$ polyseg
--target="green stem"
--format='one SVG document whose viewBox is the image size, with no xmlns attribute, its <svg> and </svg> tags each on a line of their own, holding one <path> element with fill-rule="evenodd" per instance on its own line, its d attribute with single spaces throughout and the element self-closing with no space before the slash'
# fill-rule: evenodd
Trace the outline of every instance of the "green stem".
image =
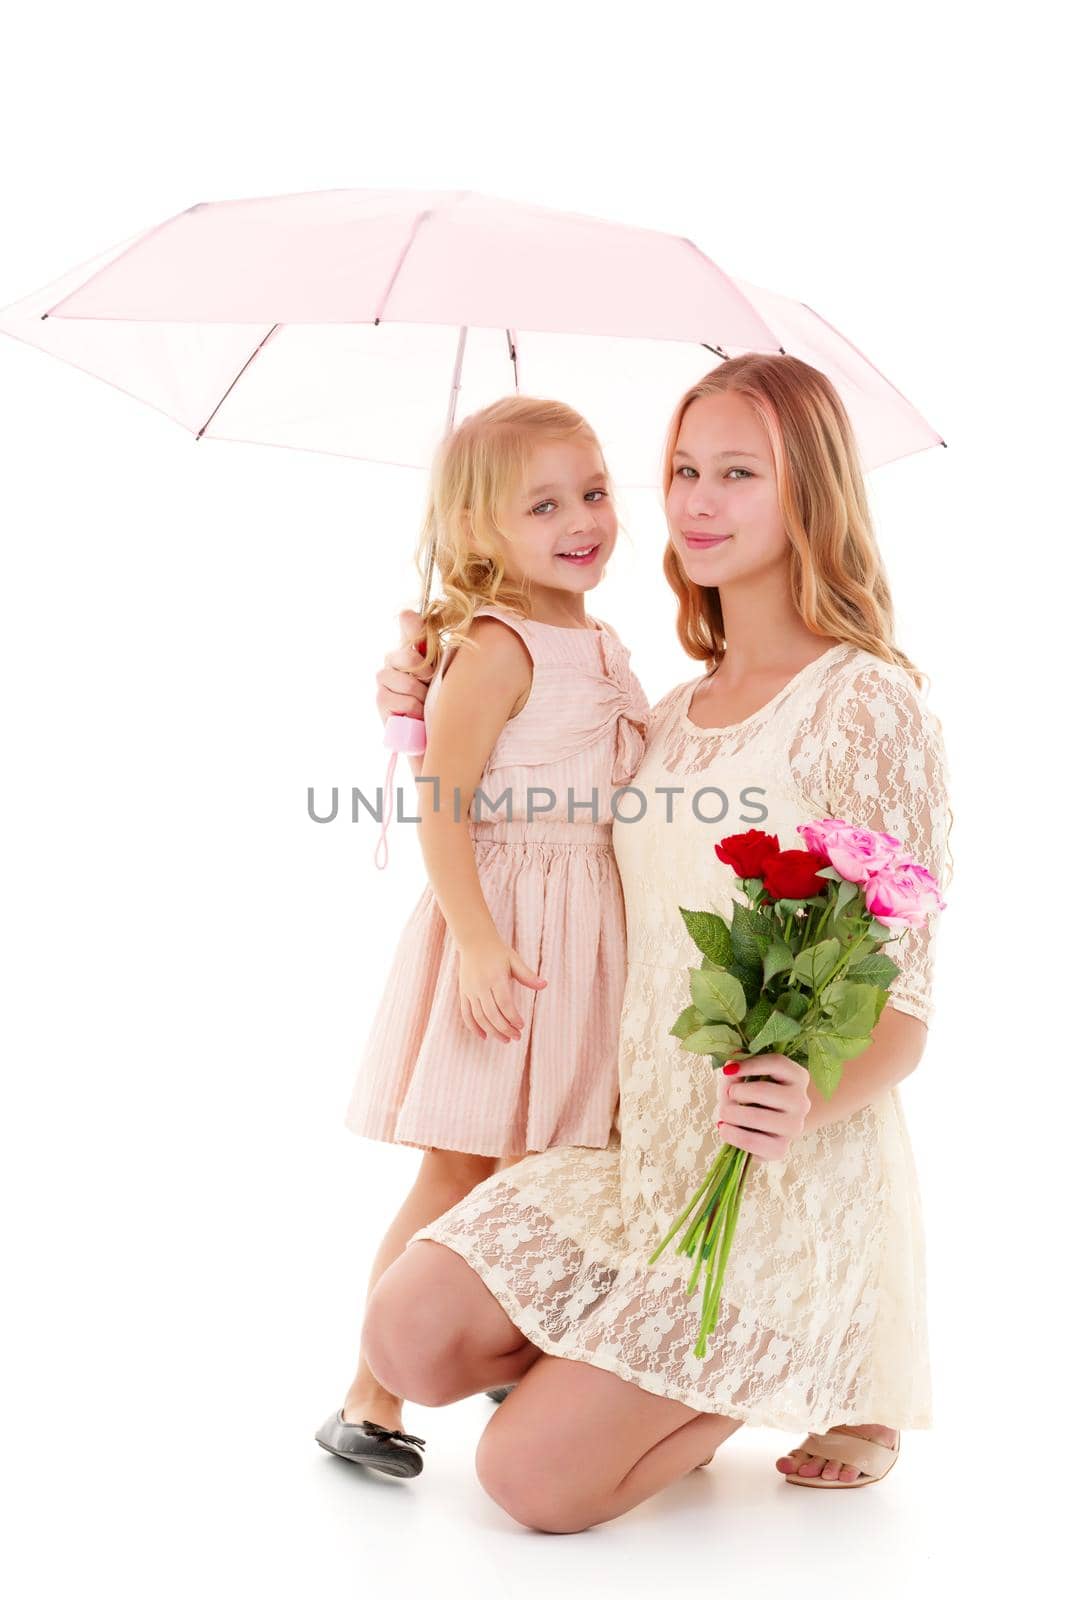
<svg viewBox="0 0 1067 1600">
<path fill-rule="evenodd" d="M 737 1175 L 727 1202 L 727 1218 L 716 1267 L 714 1285 L 705 1297 L 705 1307 L 702 1317 L 700 1337 L 705 1339 L 717 1324 L 719 1306 L 726 1267 L 742 1200 L 744 1181 L 748 1168 L 748 1152 L 743 1152 L 743 1159 L 738 1165 Z M 710 1305 L 710 1319 L 707 1313 Z"/>
<path fill-rule="evenodd" d="M 728 1174 L 728 1163 L 718 1158 L 715 1184 L 706 1194 L 704 1204 L 700 1214 L 690 1226 L 682 1242 L 678 1245 L 676 1253 L 692 1255 L 697 1237 L 701 1232 L 705 1217 L 713 1217 L 717 1206 L 721 1199 L 721 1192 Z"/>
<path fill-rule="evenodd" d="M 672 1226 L 669 1232 L 657 1247 L 654 1253 L 649 1259 L 649 1265 L 654 1263 L 678 1230 L 684 1223 L 715 1179 L 718 1157 L 703 1182 L 681 1214 Z"/>
<path fill-rule="evenodd" d="M 719 1294 L 715 1284 L 721 1284 L 720 1265 L 725 1269 L 725 1258 L 721 1252 L 729 1249 L 725 1233 L 716 1261 L 708 1265 L 697 1340 L 694 1352 L 701 1359 L 706 1356 L 707 1334 L 717 1321 Z M 724 1206 L 727 1222 L 727 1228 L 732 1238 L 731 1216 L 736 1220 L 735 1202 L 737 1190 L 734 1185 Z M 735 1167 L 734 1178 L 743 1167 L 743 1160 Z"/>
<path fill-rule="evenodd" d="M 729 1150 L 729 1157 L 726 1163 L 726 1171 L 718 1198 L 718 1206 L 717 1227 L 704 1246 L 704 1258 L 706 1262 L 720 1231 L 721 1218 L 726 1215 L 726 1208 L 729 1204 L 729 1195 L 733 1192 L 734 1178 L 738 1163 L 744 1160 L 744 1150 L 739 1150 L 735 1143 L 725 1147 Z"/>
<path fill-rule="evenodd" d="M 703 1258 L 702 1254 L 704 1240 L 712 1225 L 712 1211 L 704 1212 L 702 1230 L 697 1239 L 696 1257 L 687 1292 L 691 1295 L 694 1291 L 701 1267 Z"/>
<path fill-rule="evenodd" d="M 729 1173 L 722 1192 L 718 1198 L 711 1228 L 703 1239 L 700 1254 L 703 1261 L 707 1261 L 709 1254 L 713 1251 L 722 1228 L 726 1202 L 729 1191 Z"/>
<path fill-rule="evenodd" d="M 819 922 L 814 943 L 818 942 L 832 907 L 832 902 L 829 896 L 827 902 Z"/>
</svg>

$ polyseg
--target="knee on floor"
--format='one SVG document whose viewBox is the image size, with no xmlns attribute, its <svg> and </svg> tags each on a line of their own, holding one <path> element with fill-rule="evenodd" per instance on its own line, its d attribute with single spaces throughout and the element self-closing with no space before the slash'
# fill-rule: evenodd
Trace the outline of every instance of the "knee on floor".
<svg viewBox="0 0 1067 1600">
<path fill-rule="evenodd" d="M 482 1487 L 492 1500 L 516 1522 L 534 1531 L 549 1533 L 575 1533 L 585 1531 L 597 1521 L 589 1506 L 576 1503 L 569 1495 L 566 1487 L 550 1482 L 539 1482 L 536 1472 L 530 1470 L 530 1452 L 499 1445 L 484 1434 L 475 1457 L 476 1474 Z M 544 1467 L 547 1476 L 551 1469 Z"/>
</svg>

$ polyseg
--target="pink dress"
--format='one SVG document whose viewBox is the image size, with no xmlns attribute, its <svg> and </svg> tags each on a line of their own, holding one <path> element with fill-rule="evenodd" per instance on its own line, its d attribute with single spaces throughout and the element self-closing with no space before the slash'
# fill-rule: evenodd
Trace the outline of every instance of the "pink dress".
<svg viewBox="0 0 1067 1600">
<path fill-rule="evenodd" d="M 402 932 L 381 1002 L 372 1023 L 345 1122 L 358 1135 L 393 1143 L 506 1158 L 565 1144 L 603 1148 L 609 1141 L 618 1099 L 618 1036 L 626 967 L 625 907 L 612 844 L 612 793 L 632 780 L 644 753 L 650 706 L 629 664 L 629 652 L 610 626 L 594 618 L 585 630 L 538 623 L 496 605 L 479 611 L 508 623 L 525 642 L 534 665 L 531 691 L 521 710 L 506 723 L 487 763 L 468 823 L 482 891 L 499 935 L 548 983 L 538 992 L 512 981 L 512 995 L 524 1025 L 519 1040 L 480 1039 L 462 1025 L 458 994 L 458 951 L 428 883 Z M 428 692 L 424 711 L 429 729 L 441 680 L 456 652 L 449 648 Z M 432 802 L 430 785 L 419 790 L 424 808 Z M 442 792 L 439 804 L 452 806 L 452 797 Z"/>
</svg>

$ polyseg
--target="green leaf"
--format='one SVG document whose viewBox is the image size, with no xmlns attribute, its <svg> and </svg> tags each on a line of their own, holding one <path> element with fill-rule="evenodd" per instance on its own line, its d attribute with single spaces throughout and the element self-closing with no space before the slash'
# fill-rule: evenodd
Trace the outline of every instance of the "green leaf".
<svg viewBox="0 0 1067 1600">
<path fill-rule="evenodd" d="M 763 957 L 762 977 L 765 984 L 769 983 L 772 978 L 780 972 L 791 970 L 794 958 L 792 950 L 776 933 L 772 938 L 770 944 Z"/>
<path fill-rule="evenodd" d="M 720 969 L 691 968 L 690 973 L 690 990 L 693 1003 L 709 1021 L 726 1021 L 736 1026 L 742 1022 L 747 1009 L 747 1003 L 743 987 L 736 977 Z"/>
<path fill-rule="evenodd" d="M 823 1024 L 808 1038 L 805 1064 L 814 1083 L 826 1099 L 830 1098 L 839 1081 L 843 1062 L 864 1052 L 871 1042 L 869 1036 L 862 1039 L 844 1037 L 829 1024 Z"/>
<path fill-rule="evenodd" d="M 855 915 L 855 908 L 840 916 L 832 915 L 824 930 L 824 937 L 837 937 L 844 947 L 845 942 L 857 946 L 865 936 L 866 926 L 865 919 Z"/>
<path fill-rule="evenodd" d="M 754 1037 L 764 1025 L 768 1017 L 775 1009 L 772 997 L 765 993 L 761 993 L 751 1004 L 743 1023 L 743 1032 L 748 1039 Z"/>
<path fill-rule="evenodd" d="M 809 1010 L 810 998 L 801 991 L 792 989 L 784 991 L 777 1001 L 777 1008 L 796 1020 L 801 1021 Z"/>
<path fill-rule="evenodd" d="M 762 991 L 763 986 L 762 973 L 759 967 L 747 967 L 735 962 L 729 965 L 726 970 L 741 983 L 745 996 L 746 1007 L 750 1007 L 756 1004 Z"/>
<path fill-rule="evenodd" d="M 750 900 L 757 901 L 763 890 L 763 880 L 758 877 L 752 877 L 741 880 L 743 891 Z"/>
<path fill-rule="evenodd" d="M 795 1037 L 801 1030 L 799 1023 L 781 1011 L 773 1010 L 762 1030 L 750 1042 L 748 1049 L 750 1055 L 788 1042 Z"/>
<path fill-rule="evenodd" d="M 848 880 L 842 880 L 837 895 L 837 903 L 836 908 L 838 913 L 858 894 L 858 887 L 856 883 Z"/>
<path fill-rule="evenodd" d="M 735 906 L 730 934 L 734 954 L 740 965 L 761 970 L 764 950 L 768 947 L 771 936 L 770 927 L 763 916 L 752 908 L 739 904 Z"/>
<path fill-rule="evenodd" d="M 711 1023 L 700 1028 L 683 1041 L 682 1048 L 692 1053 L 720 1055 L 724 1058 L 732 1052 L 741 1049 L 743 1042 L 739 1033 L 722 1023 Z"/>
<path fill-rule="evenodd" d="M 825 1100 L 830 1099 L 840 1080 L 842 1069 L 842 1059 L 825 1047 L 821 1039 L 816 1036 L 809 1041 L 807 1068 L 811 1079 Z"/>
<path fill-rule="evenodd" d="M 670 1034 L 682 1038 L 686 1038 L 704 1024 L 707 1020 L 696 1006 L 691 1005 L 683 1011 L 669 1031 Z"/>
<path fill-rule="evenodd" d="M 862 957 L 859 961 L 850 964 L 848 971 L 849 977 L 880 985 L 887 987 L 899 973 L 899 966 L 887 956 L 879 952 Z"/>
<path fill-rule="evenodd" d="M 880 943 L 899 937 L 896 933 L 877 918 L 873 918 L 866 932 L 866 937 Z"/>
<path fill-rule="evenodd" d="M 822 984 L 841 956 L 841 945 L 837 939 L 825 939 L 814 945 L 800 952 L 793 963 L 793 975 L 812 989 Z"/>
<path fill-rule="evenodd" d="M 835 1006 L 832 1025 L 835 1033 L 847 1039 L 868 1038 L 875 1023 L 877 997 L 885 992 L 872 985 L 851 983 L 842 1001 Z"/>
<path fill-rule="evenodd" d="M 732 956 L 732 948 L 728 926 L 719 914 L 700 911 L 692 911 L 679 907 L 688 932 L 701 953 L 717 965 L 726 965 Z"/>
</svg>

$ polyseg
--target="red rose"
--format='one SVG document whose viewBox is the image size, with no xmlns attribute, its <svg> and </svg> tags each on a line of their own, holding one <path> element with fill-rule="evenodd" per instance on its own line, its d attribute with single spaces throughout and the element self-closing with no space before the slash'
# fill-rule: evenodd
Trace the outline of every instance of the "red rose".
<svg viewBox="0 0 1067 1600">
<path fill-rule="evenodd" d="M 789 850 L 780 853 L 770 862 L 764 878 L 764 888 L 772 898 L 804 899 L 825 892 L 828 886 L 827 880 L 816 876 L 819 870 L 831 864 L 829 858 L 819 853 L 806 850 Z"/>
<path fill-rule="evenodd" d="M 736 876 L 743 878 L 763 878 L 770 863 L 779 856 L 780 848 L 777 836 L 755 829 L 750 829 L 745 833 L 728 836 L 715 845 L 715 852 L 719 859 L 733 868 Z"/>
</svg>

